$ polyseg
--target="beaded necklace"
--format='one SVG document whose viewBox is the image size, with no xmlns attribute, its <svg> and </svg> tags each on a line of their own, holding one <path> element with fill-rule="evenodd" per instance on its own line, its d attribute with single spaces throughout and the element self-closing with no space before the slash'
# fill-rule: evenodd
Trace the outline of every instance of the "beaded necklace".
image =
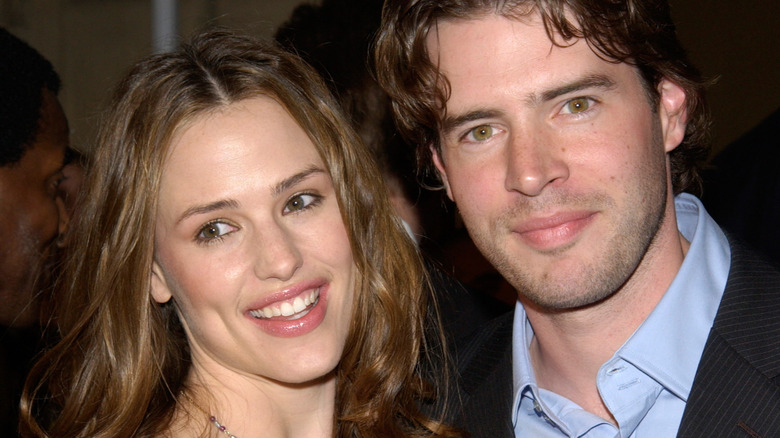
<svg viewBox="0 0 780 438">
<path fill-rule="evenodd" d="M 222 433 L 223 433 L 230 438 L 238 438 L 238 437 L 230 433 L 225 425 L 220 423 L 214 415 L 209 413 L 198 405 L 188 394 L 181 390 L 181 394 L 194 406 L 200 411 L 208 417 L 210 423 L 211 423 Z"/>
</svg>

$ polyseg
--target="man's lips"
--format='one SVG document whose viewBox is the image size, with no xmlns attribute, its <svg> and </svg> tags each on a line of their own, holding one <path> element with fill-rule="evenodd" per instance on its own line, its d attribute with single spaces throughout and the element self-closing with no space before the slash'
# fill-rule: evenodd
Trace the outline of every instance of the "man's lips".
<svg viewBox="0 0 780 438">
<path fill-rule="evenodd" d="M 592 211 L 574 211 L 558 213 L 545 217 L 540 217 L 526 220 L 512 228 L 512 232 L 516 233 L 524 242 L 534 249 L 542 251 L 552 250 L 571 243 L 594 218 L 596 213 Z"/>
</svg>

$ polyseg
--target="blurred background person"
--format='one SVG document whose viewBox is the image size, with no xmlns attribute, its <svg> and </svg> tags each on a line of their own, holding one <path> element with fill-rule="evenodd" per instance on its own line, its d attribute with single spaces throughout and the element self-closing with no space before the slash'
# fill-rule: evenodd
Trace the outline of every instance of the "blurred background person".
<svg viewBox="0 0 780 438">
<path fill-rule="evenodd" d="M 443 200 L 439 193 L 432 196 L 420 188 L 416 181 L 414 149 L 409 147 L 396 133 L 390 110 L 390 101 L 372 77 L 369 68 L 369 47 L 379 23 L 382 0 L 326 0 L 318 4 L 304 3 L 295 8 L 291 17 L 277 29 L 275 36 L 276 40 L 302 57 L 320 73 L 349 116 L 354 127 L 377 161 L 394 207 L 405 223 L 407 228 L 417 241 L 424 238 L 423 245 L 428 239 L 423 236 L 437 234 L 446 218 L 441 207 Z"/>
<path fill-rule="evenodd" d="M 0 243 L 0 343 L 0 436 L 14 436 L 17 430 L 18 400 L 25 375 L 38 348 L 40 307 L 42 293 L 47 287 L 38 275 L 48 250 L 67 221 L 66 215 L 61 218 L 56 199 L 69 140 L 68 123 L 57 97 L 60 87 L 60 79 L 49 61 L 27 44 L 4 29 L 0 28 Z"/>
<path fill-rule="evenodd" d="M 59 207 L 61 212 L 65 212 L 69 221 L 73 220 L 76 214 L 76 202 L 78 197 L 88 164 L 88 157 L 75 148 L 69 148 L 66 154 L 65 164 L 62 169 L 62 177 L 57 187 L 58 193 L 57 202 L 63 204 Z"/>
<path fill-rule="evenodd" d="M 374 79 L 371 52 L 372 43 L 381 19 L 382 0 L 325 0 L 317 4 L 304 3 L 295 8 L 290 18 L 276 30 L 275 39 L 283 46 L 298 54 L 320 73 L 345 110 L 354 127 L 378 163 L 393 206 L 429 261 L 429 268 L 434 278 L 447 334 L 456 337 L 464 336 L 481 323 L 511 308 L 498 299 L 508 294 L 513 302 L 515 293 L 476 249 L 458 220 L 451 202 L 435 187 L 436 181 L 418 170 L 414 147 L 405 142 L 397 132 L 392 116 L 390 99 Z M 447 276 L 451 276 L 467 285 L 467 290 Z"/>
</svg>

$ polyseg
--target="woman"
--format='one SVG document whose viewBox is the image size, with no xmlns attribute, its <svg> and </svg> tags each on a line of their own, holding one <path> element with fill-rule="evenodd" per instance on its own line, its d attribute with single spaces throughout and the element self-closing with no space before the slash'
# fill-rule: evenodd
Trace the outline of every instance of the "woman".
<svg viewBox="0 0 780 438">
<path fill-rule="evenodd" d="M 417 409 L 428 388 L 419 373 L 427 292 L 420 258 L 388 204 L 379 174 L 318 77 L 293 55 L 225 31 L 215 31 L 197 37 L 177 53 L 154 56 L 137 64 L 119 85 L 105 121 L 68 251 L 70 255 L 58 287 L 56 320 L 62 340 L 39 361 L 29 378 L 23 402 L 23 434 L 58 437 L 195 436 L 441 436 L 450 431 Z"/>
</svg>

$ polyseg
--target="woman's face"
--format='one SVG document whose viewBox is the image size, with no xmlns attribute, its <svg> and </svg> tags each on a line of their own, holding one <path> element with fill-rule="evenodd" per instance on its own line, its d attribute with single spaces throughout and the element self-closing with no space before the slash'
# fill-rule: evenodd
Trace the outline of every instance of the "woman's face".
<svg viewBox="0 0 780 438">
<path fill-rule="evenodd" d="M 350 245 L 329 174 L 309 137 L 280 104 L 266 96 L 241 101 L 195 119 L 174 139 L 163 171 L 155 233 L 155 257 L 152 280 L 152 298 L 161 303 L 174 298 L 190 343 L 195 370 L 227 370 L 247 376 L 286 383 L 304 383 L 331 373 L 341 357 L 351 320 L 355 270 Z"/>
</svg>

